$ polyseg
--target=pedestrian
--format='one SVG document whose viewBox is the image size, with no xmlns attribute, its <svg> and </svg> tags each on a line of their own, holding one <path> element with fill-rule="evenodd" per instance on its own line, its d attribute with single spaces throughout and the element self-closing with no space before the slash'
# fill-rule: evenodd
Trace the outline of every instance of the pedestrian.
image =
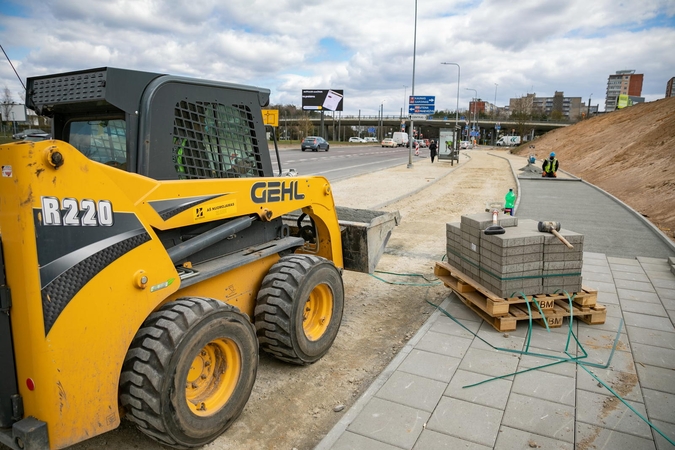
<svg viewBox="0 0 675 450">
<path fill-rule="evenodd" d="M 432 164 L 437 154 L 437 146 L 435 141 L 433 140 L 432 139 L 429 146 L 431 161 Z"/>
<path fill-rule="evenodd" d="M 544 161 L 542 167 L 542 177 L 557 177 L 556 173 L 559 167 L 559 162 L 555 157 L 555 153 L 551 151 L 549 158 Z"/>
</svg>

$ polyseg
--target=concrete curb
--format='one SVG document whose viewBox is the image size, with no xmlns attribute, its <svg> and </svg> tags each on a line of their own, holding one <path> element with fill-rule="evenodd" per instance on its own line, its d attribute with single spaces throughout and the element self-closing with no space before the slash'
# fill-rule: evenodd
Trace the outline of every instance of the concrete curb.
<svg viewBox="0 0 675 450">
<path fill-rule="evenodd" d="M 418 331 L 397 354 L 375 380 L 361 396 L 347 411 L 343 416 L 317 445 L 313 450 L 329 450 L 343 434 L 377 392 L 386 382 L 410 353 L 428 330 L 430 329 L 434 322 L 441 313 L 438 307 L 429 317 Z M 450 303 L 450 296 L 455 294 L 451 293 L 441 304 L 440 307 L 446 309 Z"/>
</svg>

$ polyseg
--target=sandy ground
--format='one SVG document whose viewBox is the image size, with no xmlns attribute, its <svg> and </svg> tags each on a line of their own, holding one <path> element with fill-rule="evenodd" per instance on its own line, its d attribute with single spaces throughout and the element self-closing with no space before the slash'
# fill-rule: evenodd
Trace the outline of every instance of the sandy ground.
<svg viewBox="0 0 675 450">
<path fill-rule="evenodd" d="M 417 274 L 426 276 L 430 283 L 425 278 L 375 273 L 386 281 L 417 284 L 413 285 L 389 284 L 367 274 L 344 272 L 346 302 L 342 326 L 333 347 L 323 359 L 311 366 L 299 367 L 283 363 L 262 354 L 257 378 L 252 395 L 242 415 L 225 434 L 204 448 L 213 450 L 246 449 L 311 449 L 316 445 L 379 374 L 426 320 L 433 309 L 425 300 L 440 303 L 451 291 L 433 282 L 433 266 L 445 253 L 445 222 L 458 221 L 462 214 L 484 211 L 486 202 L 500 200 L 515 183 L 508 161 L 489 155 L 487 151 L 473 150 L 460 157 L 461 164 L 453 167 L 447 162 L 431 164 L 428 158 L 415 158 L 413 170 L 403 166 L 334 183 L 333 188 L 337 205 L 368 208 L 396 199 L 408 192 L 427 187 L 414 195 L 395 202 L 382 209 L 401 212 L 402 221 L 394 232 L 377 270 L 401 274 Z M 158 450 L 164 448 L 140 433 L 128 422 L 124 421 L 118 429 L 76 445 L 72 449 L 143 449 Z"/>
<path fill-rule="evenodd" d="M 566 128 L 560 129 L 547 133 L 533 142 L 536 156 L 540 160 L 553 151 L 559 159 L 561 168 L 607 191 L 627 204 L 647 218 L 673 240 L 675 229 L 675 98 L 667 98 L 653 102 L 635 105 L 616 112 L 601 115 Z M 528 143 L 513 151 L 525 156 L 532 152 Z"/>
</svg>

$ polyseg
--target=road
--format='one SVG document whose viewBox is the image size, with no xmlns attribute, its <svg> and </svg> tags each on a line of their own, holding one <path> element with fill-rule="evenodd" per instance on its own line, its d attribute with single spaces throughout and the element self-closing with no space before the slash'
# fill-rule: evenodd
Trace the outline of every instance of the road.
<svg viewBox="0 0 675 450">
<path fill-rule="evenodd" d="M 408 164 L 408 148 L 384 148 L 380 146 L 366 146 L 360 145 L 348 146 L 331 146 L 328 152 L 315 152 L 307 151 L 303 152 L 298 148 L 279 149 L 283 170 L 294 168 L 301 175 L 320 175 L 326 177 L 331 183 L 336 181 L 402 164 Z M 273 168 L 277 171 L 277 161 L 273 146 L 271 146 L 271 152 Z M 428 158 L 428 149 L 421 149 L 420 154 Z"/>
</svg>

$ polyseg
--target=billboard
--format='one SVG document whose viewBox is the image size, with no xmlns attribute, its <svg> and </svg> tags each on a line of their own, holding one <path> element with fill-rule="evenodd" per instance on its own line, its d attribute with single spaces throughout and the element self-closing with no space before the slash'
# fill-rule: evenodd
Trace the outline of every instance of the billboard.
<svg viewBox="0 0 675 450">
<path fill-rule="evenodd" d="M 316 110 L 320 111 L 324 110 L 333 111 L 343 111 L 343 90 L 325 90 L 318 89 L 314 90 L 302 90 L 302 110 Z"/>
<path fill-rule="evenodd" d="M 618 98 L 617 105 L 617 109 L 621 109 L 625 107 L 631 106 L 633 105 L 633 101 L 632 100 L 629 96 L 624 94 L 620 94 Z"/>
</svg>

